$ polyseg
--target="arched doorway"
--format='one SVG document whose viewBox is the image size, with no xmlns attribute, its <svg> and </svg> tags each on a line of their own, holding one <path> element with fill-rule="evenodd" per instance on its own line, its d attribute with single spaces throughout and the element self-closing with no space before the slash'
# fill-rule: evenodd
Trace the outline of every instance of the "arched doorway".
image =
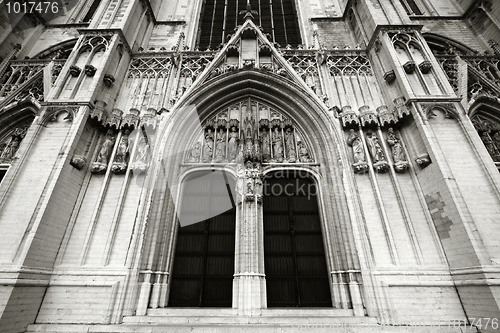
<svg viewBox="0 0 500 333">
<path fill-rule="evenodd" d="M 291 171 L 286 172 L 282 171 L 267 176 L 264 182 L 263 217 L 264 229 L 264 256 L 267 290 L 267 307 L 331 307 L 332 303 L 321 226 L 317 197 L 317 186 L 308 174 Z"/>
</svg>

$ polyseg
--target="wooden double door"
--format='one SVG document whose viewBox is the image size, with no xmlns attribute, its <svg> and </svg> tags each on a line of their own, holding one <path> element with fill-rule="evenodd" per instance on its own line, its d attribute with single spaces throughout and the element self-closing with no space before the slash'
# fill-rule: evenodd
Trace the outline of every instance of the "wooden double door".
<svg viewBox="0 0 500 333">
<path fill-rule="evenodd" d="M 331 307 L 332 303 L 316 194 L 298 189 L 310 188 L 315 184 L 308 178 L 288 177 L 286 178 L 267 178 L 264 183 L 265 194 L 263 202 L 264 230 L 264 256 L 268 307 Z M 234 268 L 236 207 L 232 208 L 195 224 L 179 227 L 169 297 L 169 307 L 231 307 Z M 217 196 L 224 195 L 223 186 L 219 186 L 219 191 L 214 190 L 217 186 L 209 183 L 187 184 L 184 189 L 184 194 L 196 198 L 194 202 L 198 202 L 195 210 L 203 209 L 203 200 L 217 200 Z"/>
</svg>

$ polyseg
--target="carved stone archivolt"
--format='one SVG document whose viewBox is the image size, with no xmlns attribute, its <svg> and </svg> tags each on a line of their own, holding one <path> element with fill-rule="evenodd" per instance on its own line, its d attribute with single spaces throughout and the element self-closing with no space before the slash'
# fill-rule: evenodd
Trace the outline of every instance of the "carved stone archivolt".
<svg viewBox="0 0 500 333">
<path fill-rule="evenodd" d="M 202 134 L 189 148 L 184 159 L 185 163 L 245 163 L 249 161 L 255 163 L 310 163 L 315 161 L 311 153 L 303 135 L 296 127 L 293 121 L 285 116 L 281 112 L 263 102 L 247 98 L 222 109 L 203 124 Z"/>
</svg>

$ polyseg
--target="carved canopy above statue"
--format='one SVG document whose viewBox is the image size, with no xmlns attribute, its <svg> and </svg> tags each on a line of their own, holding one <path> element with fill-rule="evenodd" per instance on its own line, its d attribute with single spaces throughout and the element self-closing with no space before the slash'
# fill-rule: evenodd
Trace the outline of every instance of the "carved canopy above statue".
<svg viewBox="0 0 500 333">
<path fill-rule="evenodd" d="M 202 132 L 198 134 L 198 139 L 194 141 L 185 158 L 185 163 L 245 163 L 249 162 L 258 163 L 311 163 L 315 161 L 303 134 L 295 125 L 293 120 L 287 117 L 273 107 L 257 99 L 247 97 L 220 109 L 202 124 Z"/>
</svg>

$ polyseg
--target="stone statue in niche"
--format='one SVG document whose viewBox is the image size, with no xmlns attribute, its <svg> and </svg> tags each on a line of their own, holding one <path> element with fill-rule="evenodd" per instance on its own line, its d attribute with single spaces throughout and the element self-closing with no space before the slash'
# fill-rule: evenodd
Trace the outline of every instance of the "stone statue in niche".
<svg viewBox="0 0 500 333">
<path fill-rule="evenodd" d="M 260 141 L 257 137 L 253 140 L 253 161 L 256 162 L 260 162 L 262 158 L 262 155 Z"/>
<path fill-rule="evenodd" d="M 300 141 L 299 143 L 298 141 L 299 160 L 300 162 L 305 163 L 312 162 L 312 159 L 310 158 L 308 150 L 305 144 L 305 143 Z"/>
<path fill-rule="evenodd" d="M 407 169 L 409 164 L 406 160 L 406 157 L 402 145 L 400 141 L 396 136 L 392 127 L 388 129 L 387 141 L 391 148 L 394 161 L 394 167 L 396 172 L 405 172 Z"/>
<path fill-rule="evenodd" d="M 199 141 L 194 144 L 195 145 L 191 148 L 188 159 L 188 163 L 194 163 L 199 162 L 201 151 L 201 144 Z"/>
<path fill-rule="evenodd" d="M 238 133 L 238 129 L 234 126 L 233 125 L 230 129 L 229 133 L 228 148 L 228 155 L 229 159 L 231 162 L 235 162 L 238 152 L 238 140 L 239 142 Z"/>
<path fill-rule="evenodd" d="M 388 170 L 388 166 L 387 162 L 385 158 L 384 152 L 380 144 L 378 137 L 369 129 L 366 136 L 367 145 L 373 160 L 373 165 L 376 171 L 380 173 L 386 172 Z"/>
<path fill-rule="evenodd" d="M 368 167 L 366 160 L 363 144 L 359 136 L 352 128 L 349 135 L 347 139 L 347 144 L 353 148 L 354 164 L 353 162 L 354 172 L 357 173 L 363 173 L 367 171 Z"/>
<path fill-rule="evenodd" d="M 263 128 L 261 132 L 262 150 L 262 159 L 265 164 L 271 160 L 271 146 L 270 137 L 268 132 L 266 128 Z"/>
<path fill-rule="evenodd" d="M 215 158 L 215 162 L 222 162 L 225 160 L 226 140 L 226 133 L 225 129 L 221 127 L 218 132 L 216 138 L 216 147 Z"/>
<path fill-rule="evenodd" d="M 374 163 L 385 160 L 384 152 L 383 151 L 378 138 L 373 133 L 370 129 L 366 134 L 367 141 L 367 145 L 368 147 Z"/>
<path fill-rule="evenodd" d="M 260 177 L 255 179 L 255 195 L 257 199 L 257 200 L 260 204 L 262 202 L 263 194 L 263 183 Z"/>
<path fill-rule="evenodd" d="M 274 155 L 273 161 L 281 163 L 282 161 L 283 163 L 283 147 L 282 136 L 278 127 L 275 127 L 274 131 L 272 135 L 273 151 L 273 157 Z"/>
<path fill-rule="evenodd" d="M 11 135 L 11 139 L 9 143 L 5 145 L 5 146 L 1 154 L 0 162 L 7 162 L 7 163 L 11 162 L 19 148 L 21 142 L 24 137 L 25 137 L 28 127 L 19 127 L 14 129 L 14 131 Z"/>
<path fill-rule="evenodd" d="M 104 172 L 107 168 L 109 160 L 115 141 L 115 137 L 114 133 L 112 129 L 108 129 L 106 136 L 99 150 L 96 160 L 92 165 L 91 170 L 92 172 L 97 173 Z"/>
<path fill-rule="evenodd" d="M 132 169 L 138 171 L 143 172 L 146 170 L 148 161 L 150 146 L 148 138 L 145 136 L 141 136 L 138 142 L 136 155 L 134 159 L 134 161 L 131 166 Z"/>
<path fill-rule="evenodd" d="M 292 163 L 296 161 L 296 155 L 294 139 L 294 134 L 291 128 L 289 127 L 288 127 L 285 132 L 285 139 L 286 149 L 288 160 L 288 162 Z"/>
<path fill-rule="evenodd" d="M 127 165 L 127 156 L 129 152 L 129 137 L 130 131 L 126 129 L 123 133 L 119 143 L 117 149 L 114 161 L 112 165 L 112 171 L 115 173 L 121 173 L 125 172 Z"/>
<path fill-rule="evenodd" d="M 211 162 L 213 154 L 213 144 L 214 136 L 211 129 L 209 128 L 208 128 L 206 133 L 205 134 L 205 143 L 203 151 L 203 162 Z"/>
</svg>

